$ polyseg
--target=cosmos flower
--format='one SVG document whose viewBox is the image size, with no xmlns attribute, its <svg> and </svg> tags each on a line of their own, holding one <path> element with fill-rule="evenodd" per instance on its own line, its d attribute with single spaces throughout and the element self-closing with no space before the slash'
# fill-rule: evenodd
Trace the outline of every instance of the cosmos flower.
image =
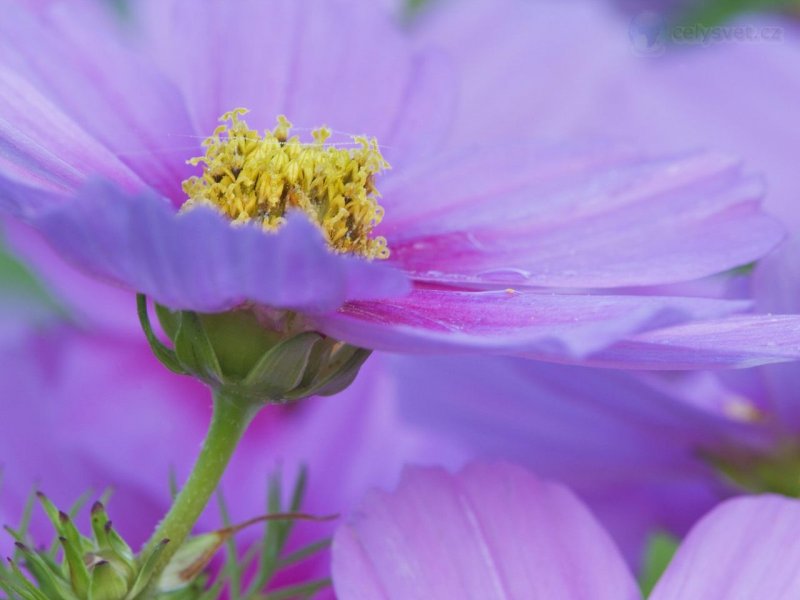
<svg viewBox="0 0 800 600">
<path fill-rule="evenodd" d="M 478 351 L 577 361 L 624 338 L 631 341 L 598 363 L 676 368 L 785 360 L 796 355 L 795 330 L 750 317 L 701 330 L 663 329 L 689 320 L 721 318 L 746 308 L 745 304 L 710 299 L 639 295 L 616 290 L 696 279 L 755 260 L 780 240 L 780 228 L 758 209 L 762 186 L 734 160 L 705 152 L 654 160 L 629 148 L 593 142 L 554 147 L 490 133 L 495 116 L 475 113 L 476 136 L 455 145 L 449 142 L 458 93 L 451 61 L 438 48 L 410 43 L 380 9 L 365 2 L 230 2 L 226 3 L 136 2 L 133 26 L 125 31 L 93 7 L 55 2 L 39 11 L 8 4 L 0 35 L 1 123 L 0 205 L 43 234 L 59 254 L 92 275 L 142 293 L 171 308 L 216 312 L 251 304 L 292 312 L 293 327 L 316 330 L 358 346 L 403 352 Z M 744 335 L 768 337 L 779 345 L 733 359 L 719 349 Z M 714 331 L 714 344 L 678 360 L 673 353 L 707 338 Z M 293 137 L 283 114 L 314 136 Z M 513 119 L 531 120 L 529 105 L 520 103 Z M 258 33 L 262 23 L 282 23 L 269 36 Z"/>
<path fill-rule="evenodd" d="M 408 598 L 423 593 L 431 597 L 477 599 L 553 598 L 634 600 L 642 597 L 633 574 L 628 569 L 610 538 L 585 506 L 563 485 L 542 481 L 522 469 L 506 464 L 474 463 L 455 476 L 438 469 L 409 468 L 395 493 L 372 492 L 364 501 L 350 524 L 338 530 L 334 543 L 333 576 L 337 597 L 343 600 Z M 800 592 L 800 546 L 795 542 L 800 521 L 800 502 L 771 495 L 737 499 L 718 506 L 692 529 L 649 597 L 654 600 L 724 598 L 793 598 Z"/>
</svg>

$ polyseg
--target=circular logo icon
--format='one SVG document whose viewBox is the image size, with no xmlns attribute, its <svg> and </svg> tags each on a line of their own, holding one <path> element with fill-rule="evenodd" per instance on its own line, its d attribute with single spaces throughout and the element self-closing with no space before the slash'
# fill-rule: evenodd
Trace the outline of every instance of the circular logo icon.
<svg viewBox="0 0 800 600">
<path fill-rule="evenodd" d="M 642 56 L 658 56 L 663 54 L 666 49 L 666 22 L 664 17 L 659 13 L 652 11 L 645 11 L 634 16 L 631 21 L 629 29 L 629 37 L 632 48 L 635 54 Z"/>
</svg>

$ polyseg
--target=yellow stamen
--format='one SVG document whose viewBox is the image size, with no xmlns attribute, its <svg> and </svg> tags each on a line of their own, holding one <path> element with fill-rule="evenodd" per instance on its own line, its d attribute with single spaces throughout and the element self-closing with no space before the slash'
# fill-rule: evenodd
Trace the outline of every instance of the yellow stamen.
<svg viewBox="0 0 800 600">
<path fill-rule="evenodd" d="M 353 144 L 343 148 L 325 144 L 332 132 L 324 126 L 313 131 L 314 143 L 301 143 L 298 137 L 289 137 L 292 126 L 285 116 L 279 116 L 277 128 L 261 135 L 239 117 L 247 113 L 247 109 L 239 108 L 222 115 L 222 123 L 204 143 L 205 155 L 188 161 L 192 166 L 203 165 L 203 175 L 184 180 L 182 186 L 189 199 L 183 204 L 182 211 L 201 204 L 211 205 L 235 223 L 258 222 L 265 230 L 274 231 L 284 223 L 287 210 L 294 209 L 303 211 L 320 227 L 332 249 L 337 252 L 358 254 L 365 257 L 385 259 L 390 255 L 384 237 L 371 237 L 372 230 L 382 219 L 384 212 L 377 200 L 380 196 L 374 185 L 374 176 L 390 167 L 381 154 L 376 140 L 358 136 L 352 138 Z"/>
</svg>

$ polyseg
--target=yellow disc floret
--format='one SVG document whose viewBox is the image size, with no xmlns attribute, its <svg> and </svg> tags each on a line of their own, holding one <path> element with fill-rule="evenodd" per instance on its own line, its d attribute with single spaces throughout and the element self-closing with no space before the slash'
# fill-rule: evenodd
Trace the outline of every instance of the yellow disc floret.
<svg viewBox="0 0 800 600">
<path fill-rule="evenodd" d="M 235 223 L 256 222 L 266 230 L 275 230 L 284 223 L 286 212 L 293 209 L 303 211 L 322 230 L 331 248 L 337 252 L 357 254 L 369 258 L 386 258 L 390 255 L 384 237 L 371 237 L 372 230 L 383 218 L 383 210 L 377 200 L 380 196 L 374 184 L 374 176 L 390 167 L 381 154 L 376 140 L 353 135 L 351 142 L 343 145 L 326 144 L 332 132 L 324 127 L 313 130 L 313 143 L 303 143 L 296 137 L 289 137 L 292 126 L 285 116 L 279 116 L 277 128 L 261 135 L 240 118 L 248 110 L 239 108 L 224 114 L 220 119 L 223 123 L 204 141 L 205 155 L 187 161 L 193 165 L 203 164 L 203 175 L 183 181 L 183 190 L 189 197 L 182 209 L 188 209 L 201 204 L 213 206 Z"/>
</svg>

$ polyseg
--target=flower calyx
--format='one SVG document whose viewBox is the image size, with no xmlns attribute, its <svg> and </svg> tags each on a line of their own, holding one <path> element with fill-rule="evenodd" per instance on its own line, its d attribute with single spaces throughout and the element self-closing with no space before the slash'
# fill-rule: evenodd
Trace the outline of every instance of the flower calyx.
<svg viewBox="0 0 800 600">
<path fill-rule="evenodd" d="M 290 312 L 251 308 L 245 308 L 212 314 L 189 311 L 174 311 L 157 304 L 155 309 L 162 328 L 173 344 L 173 348 L 166 347 L 156 336 L 149 321 L 146 298 L 139 294 L 138 303 L 140 321 L 151 348 L 162 363 L 174 372 L 193 376 L 230 398 L 249 404 L 285 403 L 314 395 L 328 396 L 340 392 L 352 383 L 371 351 L 346 344 L 317 332 L 304 329 L 300 317 Z"/>
</svg>

